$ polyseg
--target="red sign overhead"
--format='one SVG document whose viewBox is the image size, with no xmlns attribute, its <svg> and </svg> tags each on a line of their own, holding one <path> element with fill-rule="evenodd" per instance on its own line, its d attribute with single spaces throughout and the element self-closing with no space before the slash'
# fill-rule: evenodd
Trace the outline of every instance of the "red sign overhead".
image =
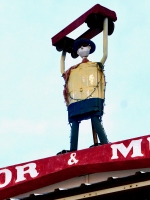
<svg viewBox="0 0 150 200">
<path fill-rule="evenodd" d="M 113 171 L 134 169 L 143 168 L 150 168 L 150 135 L 145 136 L 123 141 L 90 148 L 86 149 L 59 155 L 29 162 L 7 167 L 0 169 L 0 200 L 11 197 L 31 191 L 40 188 L 72 178 L 86 174 L 101 172 Z"/>
<path fill-rule="evenodd" d="M 65 28 L 59 32 L 59 33 L 52 37 L 52 43 L 54 46 L 57 42 L 70 33 L 84 23 L 88 16 L 93 13 L 99 13 L 103 16 L 110 18 L 112 21 L 116 21 L 117 19 L 116 14 L 115 12 L 108 9 L 98 4 L 97 4 L 94 6 L 78 18 L 70 24 Z"/>
<path fill-rule="evenodd" d="M 103 31 L 103 24 L 104 18 L 108 18 L 108 35 L 110 35 L 113 33 L 114 29 L 114 23 L 117 19 L 116 13 L 114 11 L 110 10 L 109 9 L 98 4 L 97 4 L 94 6 L 71 23 L 66 27 L 54 36 L 52 38 L 52 45 L 55 46 L 58 51 L 60 51 L 64 50 L 64 51 L 72 54 L 73 56 L 73 47 L 74 39 L 68 37 L 67 35 L 73 31 L 77 28 L 84 23 L 86 23 L 89 28 L 86 32 L 83 33 L 75 39 L 84 38 L 91 39 Z"/>
</svg>

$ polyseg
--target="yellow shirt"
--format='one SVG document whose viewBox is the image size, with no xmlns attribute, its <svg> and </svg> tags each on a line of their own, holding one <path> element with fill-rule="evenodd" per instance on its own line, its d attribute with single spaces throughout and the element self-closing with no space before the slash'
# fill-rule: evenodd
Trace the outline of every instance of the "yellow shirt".
<svg viewBox="0 0 150 200">
<path fill-rule="evenodd" d="M 92 62 L 88 61 L 90 62 L 82 63 L 76 68 L 71 70 L 71 71 L 68 82 L 68 98 L 69 104 L 79 101 L 91 98 L 99 98 L 104 99 L 105 97 L 105 77 L 103 71 L 99 66 L 97 62 Z"/>
</svg>

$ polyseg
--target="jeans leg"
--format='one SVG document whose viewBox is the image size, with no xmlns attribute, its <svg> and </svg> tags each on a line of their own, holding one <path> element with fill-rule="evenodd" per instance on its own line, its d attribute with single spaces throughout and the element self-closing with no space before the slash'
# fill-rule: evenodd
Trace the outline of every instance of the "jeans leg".
<svg viewBox="0 0 150 200">
<path fill-rule="evenodd" d="M 106 135 L 103 127 L 98 117 L 92 117 L 91 120 L 95 129 L 100 141 L 102 144 L 106 144 L 109 143 L 108 138 L 107 140 L 107 135 Z"/>
<path fill-rule="evenodd" d="M 77 150 L 78 146 L 78 138 L 79 126 L 79 122 L 78 121 L 74 121 L 73 123 L 72 121 L 71 131 L 70 146 L 70 151 L 72 151 Z"/>
</svg>

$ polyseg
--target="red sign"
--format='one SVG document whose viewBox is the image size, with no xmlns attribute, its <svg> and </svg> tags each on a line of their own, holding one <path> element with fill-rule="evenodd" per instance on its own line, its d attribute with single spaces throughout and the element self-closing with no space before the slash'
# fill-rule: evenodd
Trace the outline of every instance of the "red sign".
<svg viewBox="0 0 150 200">
<path fill-rule="evenodd" d="M 0 200 L 11 197 L 31 191 L 40 188 L 72 178 L 86 174 L 101 172 L 113 171 L 134 169 L 143 168 L 150 168 L 150 135 L 145 136 L 132 139 L 109 144 L 104 145 L 100 146 L 59 155 L 51 157 L 20 164 L 0 169 Z"/>
<path fill-rule="evenodd" d="M 77 28 L 84 23 L 87 23 L 87 26 L 90 28 L 85 32 L 83 33 L 75 39 L 81 38 L 85 38 L 90 39 L 94 37 L 98 34 L 103 31 L 103 24 L 104 18 L 108 18 L 108 35 L 110 35 L 113 33 L 114 29 L 114 23 L 117 19 L 116 13 L 115 12 L 104 7 L 98 4 L 97 4 L 83 14 L 70 24 L 54 36 L 52 38 L 52 45 L 55 46 L 58 51 L 62 51 L 63 50 L 69 53 L 71 53 L 73 48 L 74 39 L 68 37 L 67 35 L 73 31 Z M 92 24 L 91 22 L 92 20 Z"/>
<path fill-rule="evenodd" d="M 53 37 L 52 38 L 52 44 L 54 45 L 60 40 L 74 30 L 84 23 L 88 16 L 92 13 L 99 13 L 103 16 L 110 18 L 112 21 L 116 21 L 117 19 L 116 14 L 115 12 L 108 9 L 98 4 L 97 4 L 94 6 L 85 13 L 82 15 L 80 17 L 70 24 L 65 28 Z"/>
</svg>

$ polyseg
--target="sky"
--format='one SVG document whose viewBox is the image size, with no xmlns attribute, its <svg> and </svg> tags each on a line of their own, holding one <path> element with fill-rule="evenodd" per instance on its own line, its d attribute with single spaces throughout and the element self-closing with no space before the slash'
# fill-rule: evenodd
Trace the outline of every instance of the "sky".
<svg viewBox="0 0 150 200">
<path fill-rule="evenodd" d="M 117 16 L 114 33 L 108 39 L 108 57 L 105 64 L 105 74 L 107 83 L 105 97 L 105 104 L 103 119 L 103 125 L 110 143 L 150 134 L 150 88 L 150 75 L 149 56 L 150 42 L 149 38 L 150 32 L 150 21 L 149 12 L 150 4 L 149 0 L 140 1 L 140 0 L 127 1 L 115 0 L 91 0 L 63 0 L 59 1 L 53 0 L 0 0 L 0 139 L 1 143 L 0 162 L 0 168 L 56 155 L 59 151 L 70 148 L 70 126 L 67 119 L 67 109 L 63 97 L 63 89 L 64 81 L 61 76 L 59 63 L 60 61 L 61 52 L 56 51 L 56 47 L 52 46 L 51 38 L 77 18 L 97 3 L 107 8 L 116 12 Z M 93 144 L 91 124 L 90 120 L 81 121 L 79 136 L 78 149 L 83 149 L 88 148 Z M 96 51 L 88 57 L 90 60 L 99 62 L 102 57 L 102 33 L 91 39 L 96 45 Z M 66 60 L 66 69 L 75 64 L 80 62 L 81 58 L 74 59 L 67 53 Z M 85 23 L 80 29 L 73 32 L 69 35 L 73 40 L 88 29 Z"/>
</svg>

